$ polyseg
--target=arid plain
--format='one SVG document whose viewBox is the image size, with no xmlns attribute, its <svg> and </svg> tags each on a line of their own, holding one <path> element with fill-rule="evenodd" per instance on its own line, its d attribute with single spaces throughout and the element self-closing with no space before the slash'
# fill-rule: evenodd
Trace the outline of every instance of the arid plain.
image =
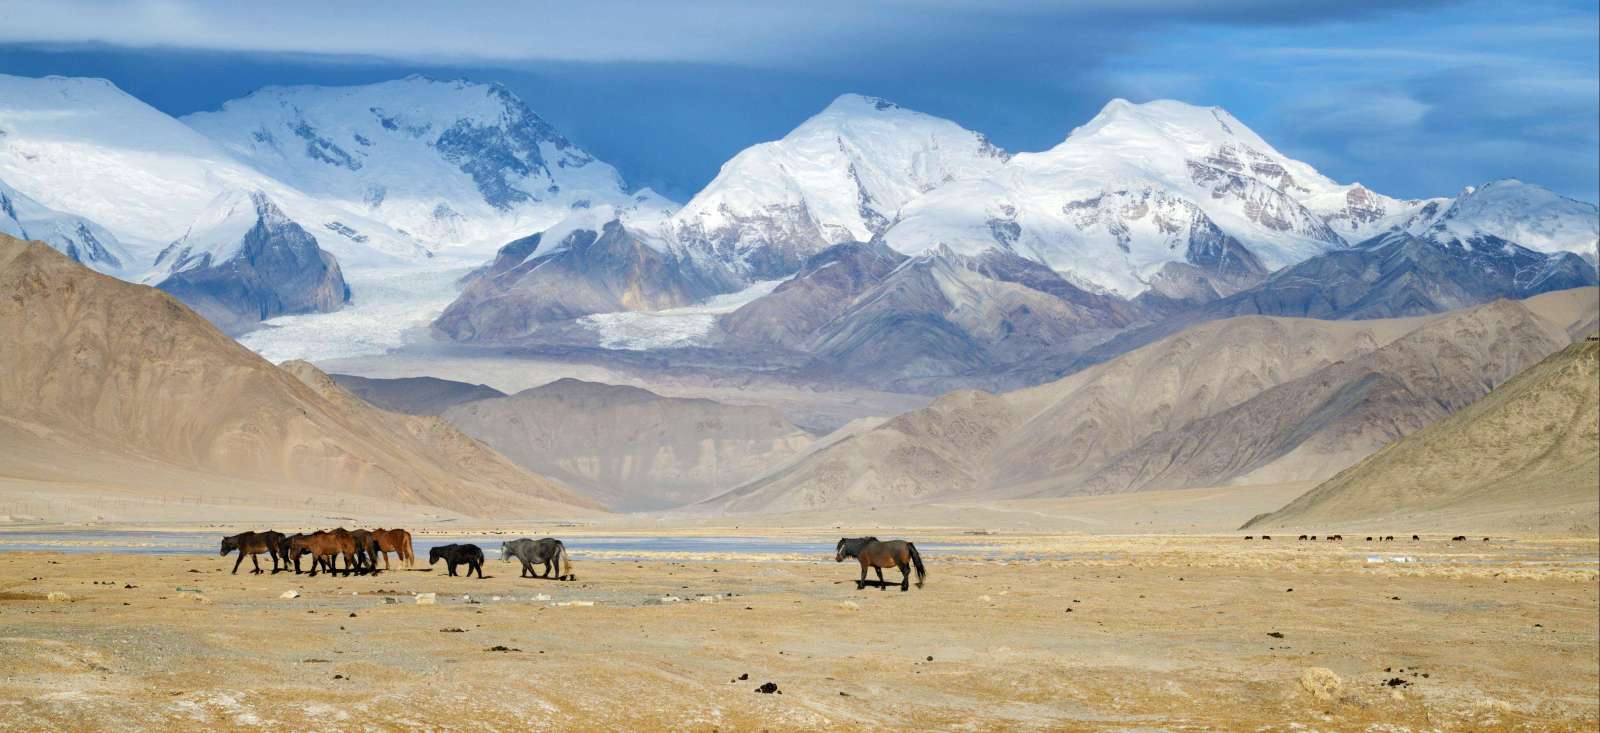
<svg viewBox="0 0 1600 733">
<path fill-rule="evenodd" d="M 49 552 L 0 553 L 0 729 L 189 730 L 327 730 L 417 728 L 463 730 L 879 730 L 1593 730 L 1597 722 L 1597 544 L 1592 540 L 1493 537 L 1457 543 L 1437 534 L 1388 542 L 1243 539 L 1240 533 L 1181 535 L 964 534 L 929 527 L 912 535 L 927 545 L 928 581 L 922 589 L 856 590 L 854 563 L 836 564 L 825 539 L 812 554 L 691 553 L 656 557 L 594 553 L 577 561 L 574 583 L 523 579 L 491 553 L 486 580 L 446 577 L 442 566 L 363 577 L 228 574 L 232 559 L 211 556 Z M 802 538 L 871 531 L 847 526 L 787 529 L 692 528 L 665 533 Z M 510 536 L 557 530 L 582 549 L 585 528 L 503 529 Z M 434 606 L 416 603 L 418 594 L 437 593 Z M 756 692 L 768 681 L 782 694 Z"/>
</svg>

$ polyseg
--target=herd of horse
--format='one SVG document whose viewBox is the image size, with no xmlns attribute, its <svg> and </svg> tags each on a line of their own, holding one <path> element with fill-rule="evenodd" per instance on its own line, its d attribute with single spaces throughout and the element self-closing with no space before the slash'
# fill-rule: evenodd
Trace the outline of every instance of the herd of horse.
<svg viewBox="0 0 1600 733">
<path fill-rule="evenodd" d="M 268 554 L 273 561 L 272 573 L 293 569 L 296 574 L 303 572 L 301 559 L 310 556 L 309 574 L 313 577 L 320 571 L 332 574 L 339 571 L 337 560 L 342 556 L 344 560 L 343 574 L 374 574 L 378 573 L 377 560 L 381 555 L 385 571 L 391 569 L 389 553 L 395 553 L 403 566 L 408 568 L 414 565 L 411 534 L 403 529 L 335 529 L 288 535 L 272 530 L 246 532 L 222 538 L 220 554 L 239 553 L 232 572 L 236 573 L 246 555 L 252 560 L 254 574 L 264 573 L 259 563 L 259 555 Z"/>
<path fill-rule="evenodd" d="M 301 559 L 310 555 L 309 575 L 313 577 L 320 571 L 330 574 L 338 572 L 337 559 L 344 557 L 343 574 L 378 574 L 377 560 L 381 554 L 385 571 L 390 569 L 389 552 L 396 553 L 403 566 L 410 569 L 414 564 L 411 534 L 403 529 L 335 529 L 288 535 L 273 530 L 244 532 L 222 538 L 220 555 L 239 553 L 232 571 L 235 575 L 245 557 L 251 557 L 254 575 L 265 572 L 259 564 L 259 555 L 269 555 L 273 563 L 272 572 L 302 572 Z M 870 537 L 841 538 L 836 545 L 835 562 L 855 557 L 861 566 L 856 588 L 866 588 L 868 568 L 875 570 L 880 591 L 888 586 L 883 575 L 883 568 L 897 568 L 902 572 L 901 591 L 908 591 L 913 568 L 917 577 L 916 587 L 922 588 L 927 573 L 915 544 L 901 540 L 883 541 Z M 521 577 L 566 580 L 577 580 L 564 542 L 548 537 L 537 540 L 522 538 L 501 544 L 501 558 L 508 562 L 514 558 L 521 562 Z M 465 566 L 465 577 L 475 573 L 483 579 L 484 552 L 476 544 L 446 544 L 429 549 L 429 566 L 445 561 L 449 576 L 457 576 L 458 567 Z M 536 573 L 535 565 L 542 565 L 543 575 Z"/>
</svg>

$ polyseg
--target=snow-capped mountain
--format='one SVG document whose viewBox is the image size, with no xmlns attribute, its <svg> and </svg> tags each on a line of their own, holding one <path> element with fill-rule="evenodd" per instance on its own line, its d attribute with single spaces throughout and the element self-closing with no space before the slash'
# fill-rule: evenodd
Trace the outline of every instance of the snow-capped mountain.
<svg viewBox="0 0 1600 733">
<path fill-rule="evenodd" d="M 1511 179 L 1505 179 L 1466 189 L 1445 207 L 1439 215 L 1421 225 L 1413 225 L 1406 230 L 1442 241 L 1452 241 L 1470 244 L 1490 237 L 1515 243 L 1532 250 L 1545 253 L 1572 252 L 1595 264 L 1600 243 L 1600 213 L 1595 205 L 1566 198 L 1540 186 Z"/>
<path fill-rule="evenodd" d="M 1329 223 L 1299 200 L 1325 194 L 1340 187 L 1305 164 L 1282 155 L 1226 111 L 1169 101 L 1135 104 L 1115 99 L 1088 123 L 1075 129 L 1062 144 L 1042 153 L 1020 154 L 989 176 L 949 185 L 911 203 L 884 236 L 891 248 L 916 254 L 941 245 L 969 254 L 1000 248 L 1041 262 L 1089 288 L 1129 297 L 1142 293 L 1167 262 L 1191 262 L 1196 240 L 1224 238 L 1239 242 L 1271 270 L 1347 244 Z M 1222 293 L 1239 287 L 1222 283 Z"/>
<path fill-rule="evenodd" d="M 414 76 L 401 80 L 352 87 L 270 87 L 224 104 L 219 110 L 185 116 L 184 121 L 257 169 L 312 196 L 390 224 L 438 248 L 490 251 L 506 242 L 553 225 L 573 209 L 604 205 L 626 205 L 631 198 L 615 169 L 576 146 L 502 85 L 437 80 Z"/>
<path fill-rule="evenodd" d="M 140 264 L 120 243 L 112 233 L 99 225 L 82 217 L 50 209 L 0 181 L 0 232 L 20 239 L 42 241 L 78 262 L 105 274 L 123 276 Z"/>
<path fill-rule="evenodd" d="M 340 255 L 347 263 L 372 264 L 418 259 L 428 253 L 416 240 L 374 220 L 307 195 L 247 165 L 190 127 L 99 79 L 54 77 L 30 78 L 0 75 L 0 179 L 44 206 L 93 220 L 109 230 L 138 258 L 147 264 L 158 250 L 179 237 L 218 195 L 230 190 L 261 190 L 313 233 L 323 247 Z"/>
<path fill-rule="evenodd" d="M 756 279 L 793 274 L 806 258 L 842 241 L 866 241 L 883 232 L 906 203 L 951 182 L 987 175 L 1001 167 L 1009 156 L 982 136 L 950 121 L 903 108 L 885 100 L 847 93 L 779 140 L 749 147 L 724 164 L 716 178 L 686 204 L 672 220 L 672 236 L 689 248 L 727 262 Z"/>
<path fill-rule="evenodd" d="M 143 280 L 173 294 L 226 332 L 239 333 L 255 327 L 261 321 L 283 314 L 333 311 L 351 299 L 336 257 L 318 247 L 316 238 L 290 218 L 261 191 L 230 190 L 214 198 L 191 225 L 186 233 L 162 251 Z"/>
</svg>

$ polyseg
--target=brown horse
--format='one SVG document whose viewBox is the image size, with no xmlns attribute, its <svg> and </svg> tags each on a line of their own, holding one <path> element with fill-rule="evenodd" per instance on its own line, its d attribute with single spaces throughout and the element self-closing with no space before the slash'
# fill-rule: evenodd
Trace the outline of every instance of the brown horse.
<svg viewBox="0 0 1600 733">
<path fill-rule="evenodd" d="M 238 551 L 238 557 L 231 573 L 236 574 L 239 566 L 247 555 L 251 558 L 254 567 L 252 574 L 262 574 L 258 559 L 259 554 L 269 554 L 273 562 L 273 573 L 279 572 L 280 546 L 283 534 L 270 530 L 263 532 L 246 532 L 222 538 L 220 555 L 225 556 L 231 552 Z M 283 558 L 287 569 L 287 556 Z"/>
<path fill-rule="evenodd" d="M 388 553 L 395 552 L 405 568 L 411 568 L 414 564 L 414 557 L 411 536 L 405 529 L 381 529 L 372 530 L 372 535 L 378 545 L 378 549 L 383 557 L 386 571 L 390 568 Z"/>
<path fill-rule="evenodd" d="M 857 583 L 858 590 L 865 587 L 868 567 L 873 568 L 877 575 L 880 591 L 885 587 L 882 569 L 886 567 L 898 567 L 903 575 L 901 586 L 902 592 L 908 591 L 910 570 L 914 565 L 918 578 L 917 587 L 923 587 L 926 573 L 920 556 L 913 543 L 899 540 L 880 541 L 875 537 L 841 538 L 836 546 L 836 562 L 841 562 L 848 557 L 857 557 L 861 567 L 861 576 Z"/>
<path fill-rule="evenodd" d="M 309 535 L 299 535 L 290 540 L 290 554 L 297 567 L 299 559 L 303 554 L 310 554 L 314 560 L 309 575 L 314 578 L 319 567 L 325 567 L 327 573 L 336 573 L 336 557 L 342 554 L 345 559 L 345 574 L 347 575 L 357 567 L 356 555 L 357 547 L 355 540 L 349 531 L 338 528 L 331 531 L 318 531 Z"/>
</svg>

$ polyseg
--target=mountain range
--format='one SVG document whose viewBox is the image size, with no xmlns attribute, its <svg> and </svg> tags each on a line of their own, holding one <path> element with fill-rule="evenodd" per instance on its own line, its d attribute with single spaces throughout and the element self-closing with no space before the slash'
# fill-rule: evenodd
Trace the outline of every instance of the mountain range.
<svg viewBox="0 0 1600 733">
<path fill-rule="evenodd" d="M 99 79 L 0 77 L 0 201 L 0 226 L 40 239 L 107 273 L 164 287 L 234 334 L 281 315 L 326 312 L 363 300 L 359 274 L 396 266 L 440 272 L 476 264 L 443 314 L 415 313 L 448 343 L 628 347 L 608 340 L 593 317 L 688 308 L 722 297 L 743 303 L 687 344 L 721 351 L 734 363 L 753 351 L 787 363 L 800 380 L 829 375 L 932 394 L 960 384 L 1014 386 L 1041 381 L 1141 332 L 1165 333 L 1205 319 L 1247 313 L 1363 319 L 1434 311 L 1593 283 L 1600 218 L 1594 207 L 1518 181 L 1496 181 L 1447 197 L 1406 201 L 1333 180 L 1280 152 L 1224 110 L 1169 101 L 1112 101 L 1050 150 L 1012 154 L 960 125 L 871 97 L 846 93 L 780 139 L 751 146 L 728 161 L 713 181 L 681 207 L 647 190 L 631 190 L 613 168 L 585 151 L 501 85 L 413 78 L 353 87 L 271 87 L 181 119 L 170 117 Z"/>
</svg>

